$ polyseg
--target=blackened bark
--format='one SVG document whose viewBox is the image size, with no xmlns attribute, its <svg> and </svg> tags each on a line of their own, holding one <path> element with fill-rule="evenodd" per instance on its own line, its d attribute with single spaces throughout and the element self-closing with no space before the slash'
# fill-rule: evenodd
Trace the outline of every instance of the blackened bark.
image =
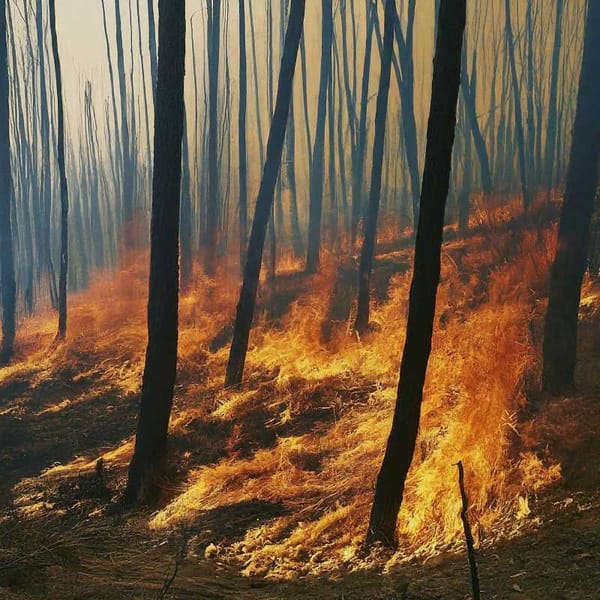
<svg viewBox="0 0 600 600">
<path fill-rule="evenodd" d="M 156 102 L 156 87 L 157 83 L 158 61 L 156 41 L 156 30 L 154 6 L 155 0 L 148 0 L 147 4 L 148 20 L 149 46 L 153 98 L 154 102 Z"/>
<path fill-rule="evenodd" d="M 327 109 L 327 92 L 332 69 L 333 14 L 332 0 L 322 0 L 322 38 L 320 80 L 316 128 L 312 163 L 310 171 L 310 191 L 308 241 L 306 267 L 307 273 L 315 273 L 319 265 L 321 241 L 322 203 L 323 199 L 324 167 L 325 124 Z"/>
<path fill-rule="evenodd" d="M 190 162 L 190 157 L 188 135 L 188 123 L 186 107 L 184 102 L 184 120 L 182 142 L 182 173 L 181 196 L 180 238 L 181 254 L 181 259 L 180 263 L 181 269 L 180 287 L 184 290 L 188 289 L 191 283 L 193 276 L 193 225 L 191 187 Z"/>
<path fill-rule="evenodd" d="M 248 210 L 247 203 L 247 146 L 246 142 L 247 134 L 246 126 L 247 108 L 247 64 L 246 41 L 245 4 L 245 0 L 239 0 L 239 26 L 240 76 L 240 99 L 238 121 L 239 149 L 239 200 L 240 222 L 240 265 L 242 270 L 245 263 L 245 256 L 247 244 L 247 237 L 248 221 L 247 214 Z"/>
<path fill-rule="evenodd" d="M 506 18 L 505 31 L 507 52 L 509 59 L 513 92 L 513 100 L 515 115 L 515 122 L 518 153 L 521 188 L 524 208 L 527 209 L 531 206 L 531 200 L 527 180 L 527 170 L 525 152 L 525 145 L 523 119 L 519 81 L 516 64 L 510 5 L 510 0 L 505 0 L 505 14 Z"/>
<path fill-rule="evenodd" d="M 403 496 L 406 477 L 413 457 L 419 424 L 426 370 L 430 353 L 437 292 L 440 274 L 440 260 L 445 208 L 448 193 L 460 79 L 462 42 L 466 17 L 466 0 L 441 0 L 434 69 L 420 212 L 416 238 L 413 278 L 411 286 L 406 339 L 402 360 L 393 422 L 382 465 L 378 476 L 367 536 L 367 545 L 378 541 L 392 546 L 396 541 L 396 523 Z"/>
<path fill-rule="evenodd" d="M 168 426 L 171 410 L 177 363 L 178 319 L 178 281 L 179 277 L 178 248 L 184 106 L 183 96 L 185 55 L 185 0 L 159 0 L 159 43 L 158 76 L 154 133 L 154 156 L 148 320 L 148 342 L 142 386 L 142 392 L 134 454 L 129 467 L 129 474 L 124 499 L 127 503 L 155 500 L 159 489 L 159 484 L 165 461 Z"/>
<path fill-rule="evenodd" d="M 562 38 L 562 28 L 563 0 L 556 0 L 555 32 L 552 59 L 552 67 L 550 89 L 550 94 L 548 102 L 548 119 L 544 157 L 544 182 L 550 190 L 553 186 L 554 174 L 554 164 L 557 136 L 557 92 L 560 62 L 560 57 Z"/>
<path fill-rule="evenodd" d="M 243 282 L 237 307 L 233 338 L 228 361 L 225 384 L 227 386 L 240 384 L 242 380 L 250 330 L 253 318 L 265 239 L 267 228 L 273 205 L 275 186 L 280 168 L 291 99 L 293 89 L 293 80 L 304 19 L 305 7 L 305 0 L 291 0 L 291 4 L 287 32 L 286 32 L 275 107 L 268 140 L 266 160 L 257 199 L 249 243 Z"/>
<path fill-rule="evenodd" d="M 57 339 L 65 339 L 67 327 L 67 286 L 68 264 L 68 213 L 69 201 L 65 162 L 65 148 L 64 115 L 62 88 L 62 76 L 56 28 L 55 0 L 50 0 L 49 5 L 51 38 L 56 84 L 57 106 L 57 157 L 60 185 L 61 209 L 60 213 L 61 217 L 60 221 L 61 233 L 59 283 L 59 299 L 58 303 L 59 315 Z"/>
<path fill-rule="evenodd" d="M 218 113 L 219 97 L 218 89 L 219 77 L 220 47 L 220 24 L 221 0 L 210 0 L 208 4 L 209 17 L 208 22 L 208 38 L 209 110 L 208 159 L 208 187 L 207 210 L 207 233 L 205 263 L 205 272 L 209 275 L 214 274 L 216 266 L 215 262 L 218 239 L 220 199 L 220 185 L 218 136 L 219 118 Z"/>
<path fill-rule="evenodd" d="M 370 282 L 375 245 L 380 201 L 386 124 L 387 118 L 394 36 L 394 23 L 397 17 L 395 0 L 386 0 L 385 8 L 382 62 L 377 100 L 371 181 L 368 212 L 358 274 L 358 295 L 357 312 L 354 328 L 362 336 L 368 330 L 370 307 Z"/>
<path fill-rule="evenodd" d="M 6 0 L 0 0 L 0 282 L 2 305 L 2 345 L 0 349 L 0 365 L 8 362 L 12 357 L 14 348 L 16 303 L 16 290 L 14 264 L 12 226 L 11 222 L 12 202 L 12 188 L 10 154 L 9 95 L 9 86 L 7 44 Z"/>
<path fill-rule="evenodd" d="M 584 47 L 570 161 L 559 228 L 557 250 L 551 271 L 549 301 L 546 317 L 543 350 L 543 387 L 545 391 L 556 395 L 572 392 L 575 386 L 575 376 L 578 316 L 581 288 L 588 253 L 590 224 L 599 172 L 600 144 L 600 76 L 600 35 L 600 2 L 589 2 Z"/>
</svg>

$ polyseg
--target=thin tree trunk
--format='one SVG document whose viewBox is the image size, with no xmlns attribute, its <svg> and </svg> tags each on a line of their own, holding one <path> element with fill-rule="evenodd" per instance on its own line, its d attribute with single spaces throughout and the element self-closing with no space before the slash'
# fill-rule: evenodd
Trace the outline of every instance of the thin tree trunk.
<svg viewBox="0 0 600 600">
<path fill-rule="evenodd" d="M 247 243 L 248 216 L 247 165 L 247 132 L 246 128 L 247 108 L 247 67 L 246 42 L 245 0 L 239 0 L 239 32 L 240 72 L 239 76 L 240 96 L 238 123 L 239 147 L 239 200 L 240 222 L 240 267 L 243 271 Z"/>
<path fill-rule="evenodd" d="M 178 248 L 184 109 L 183 97 L 185 58 L 185 0 L 159 0 L 159 42 L 158 75 L 154 133 L 154 159 L 152 205 L 151 248 L 148 312 L 148 342 L 142 386 L 141 402 L 134 453 L 130 464 L 127 486 L 124 497 L 126 503 L 155 500 L 159 491 L 159 483 L 165 464 L 167 435 L 176 373 L 178 333 L 178 287 L 179 281 Z"/>
<path fill-rule="evenodd" d="M 0 282 L 2 305 L 2 344 L 0 350 L 0 364 L 5 364 L 11 359 L 14 351 L 14 343 L 16 323 L 16 291 L 12 227 L 12 191 L 10 149 L 9 96 L 8 56 L 7 49 L 8 38 L 7 33 L 6 6 L 6 0 L 0 0 Z"/>
<path fill-rule="evenodd" d="M 364 238 L 362 248 L 358 274 L 358 293 L 357 312 L 354 326 L 359 335 L 364 335 L 367 331 L 369 323 L 370 306 L 370 282 L 376 239 L 377 225 L 379 210 L 385 139 L 393 48 L 394 36 L 394 22 L 397 17 L 395 0 L 386 0 L 385 7 L 383 50 L 381 62 L 381 70 L 376 110 L 370 197 Z"/>
<path fill-rule="evenodd" d="M 218 115 L 219 93 L 218 89 L 219 77 L 220 47 L 220 24 L 221 0 L 210 0 L 208 4 L 209 15 L 208 24 L 208 48 L 209 52 L 208 61 L 209 85 L 209 124 L 208 147 L 208 186 L 207 209 L 207 232 L 205 266 L 205 272 L 209 275 L 213 275 L 215 271 L 216 250 L 218 241 L 220 194 L 220 177 L 218 165 L 219 152 L 218 143 Z"/>
<path fill-rule="evenodd" d="M 441 0 L 434 69 L 420 212 L 416 240 L 413 277 L 411 286 L 405 347 L 403 352 L 394 418 L 381 469 L 378 476 L 367 536 L 367 543 L 381 542 L 392 545 L 396 543 L 396 523 L 403 496 L 406 478 L 413 457 L 419 424 L 425 377 L 430 353 L 437 292 L 440 274 L 440 261 L 445 209 L 449 185 L 461 67 L 461 52 L 466 16 L 466 0 Z"/>
<path fill-rule="evenodd" d="M 65 162 L 65 145 L 64 116 L 62 86 L 62 76 L 56 29 L 55 0 L 49 0 L 50 27 L 56 84 L 57 108 L 57 156 L 60 184 L 61 212 L 61 231 L 59 287 L 59 317 L 57 338 L 62 339 L 66 338 L 67 324 L 67 285 L 68 263 L 68 243 L 69 239 L 68 228 L 68 213 L 69 201 Z"/>
<path fill-rule="evenodd" d="M 585 40 L 570 161 L 558 235 L 557 251 L 551 271 L 549 301 L 546 317 L 543 350 L 543 387 L 545 391 L 558 395 L 573 392 L 575 385 L 578 317 L 582 282 L 585 271 L 589 245 L 589 232 L 599 174 L 600 144 L 600 76 L 600 35 L 600 3 L 592 1 L 588 5 Z"/>
<path fill-rule="evenodd" d="M 305 9 L 305 0 L 291 0 L 290 11 L 279 78 L 277 98 L 267 146 L 267 154 L 260 187 L 257 198 L 244 273 L 244 278 L 237 307 L 233 339 L 230 351 L 225 382 L 226 386 L 241 384 L 242 380 L 250 330 L 253 318 L 265 239 L 269 220 L 272 211 L 275 187 L 280 168 L 291 99 L 293 88 L 293 81 L 301 35 L 302 35 Z"/>
<path fill-rule="evenodd" d="M 516 64 L 510 5 L 511 0 L 505 0 L 506 31 L 505 29 L 507 50 L 509 58 L 513 91 L 513 99 L 515 115 L 515 121 L 519 164 L 521 187 L 524 207 L 526 210 L 530 207 L 531 203 L 527 180 L 527 173 L 523 121 L 520 92 L 519 81 L 516 68 Z"/>
<path fill-rule="evenodd" d="M 552 67 L 550 89 L 550 94 L 548 102 L 548 120 L 546 134 L 546 142 L 544 154 L 544 182 L 549 189 L 553 188 L 555 154 L 557 138 L 557 93 L 559 70 L 559 66 L 562 38 L 562 30 L 563 0 L 556 0 L 556 9 L 555 32 L 552 59 Z"/>
<path fill-rule="evenodd" d="M 313 159 L 310 175 L 309 227 L 306 267 L 307 273 L 315 273 L 318 269 L 320 257 L 321 240 L 322 204 L 323 199 L 324 169 L 325 124 L 327 112 L 327 93 L 329 80 L 331 76 L 332 62 L 333 19 L 332 6 L 332 0 L 322 0 L 322 48 L 317 123 L 314 144 Z"/>
</svg>

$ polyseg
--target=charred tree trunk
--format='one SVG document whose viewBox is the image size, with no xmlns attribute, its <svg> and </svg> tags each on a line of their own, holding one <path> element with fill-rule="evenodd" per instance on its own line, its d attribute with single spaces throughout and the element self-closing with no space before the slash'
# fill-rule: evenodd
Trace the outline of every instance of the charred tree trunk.
<svg viewBox="0 0 600 600">
<path fill-rule="evenodd" d="M 556 0 L 556 9 L 555 32 L 552 59 L 552 67 L 550 89 L 550 94 L 548 102 L 548 119 L 546 135 L 546 142 L 544 156 L 544 182 L 549 189 L 552 189 L 554 177 L 554 164 L 557 136 L 557 92 L 560 62 L 560 56 L 562 37 L 562 28 L 563 0 Z"/>
<path fill-rule="evenodd" d="M 218 135 L 219 119 L 218 114 L 219 94 L 218 90 L 220 53 L 220 22 L 221 0 L 210 0 L 208 4 L 209 17 L 208 22 L 208 36 L 209 112 L 208 157 L 208 186 L 207 209 L 207 231 L 205 265 L 205 272 L 209 275 L 214 274 L 216 266 L 215 262 L 218 239 L 220 199 L 220 188 Z"/>
<path fill-rule="evenodd" d="M 52 43 L 52 48 L 56 82 L 57 110 L 57 157 L 60 185 L 61 211 L 60 229 L 61 233 L 60 254 L 59 289 L 59 315 L 57 339 L 65 339 L 67 326 L 67 285 L 68 263 L 68 213 L 69 201 L 65 162 L 64 110 L 62 92 L 62 76 L 56 28 L 55 0 L 50 0 L 49 4 L 50 14 L 50 28 Z"/>
<path fill-rule="evenodd" d="M 147 4 L 148 20 L 149 47 L 152 83 L 152 89 L 154 104 L 156 101 L 156 91 L 158 67 L 158 61 L 156 41 L 156 30 L 154 6 L 155 0 L 148 0 Z"/>
<path fill-rule="evenodd" d="M 293 80 L 304 19 L 305 9 L 305 0 L 291 0 L 289 19 L 284 45 L 275 109 L 268 139 L 266 160 L 256 204 L 244 273 L 244 278 L 237 307 L 233 338 L 228 361 L 225 384 L 227 386 L 240 384 L 242 380 L 250 330 L 253 318 L 265 239 L 270 216 L 272 211 L 275 187 L 280 168 L 291 99 L 293 89 Z"/>
<path fill-rule="evenodd" d="M 133 216 L 134 204 L 133 194 L 134 190 L 134 175 L 132 165 L 132 152 L 128 116 L 126 79 L 124 59 L 123 38 L 120 5 L 120 0 L 115 0 L 115 12 L 117 55 L 117 69 L 120 99 L 121 125 L 121 145 L 123 156 L 122 171 L 123 193 L 123 213 L 122 218 L 126 233 L 125 238 L 125 246 L 132 246 L 134 242 L 131 233 L 131 220 Z"/>
<path fill-rule="evenodd" d="M 327 114 L 327 92 L 332 69 L 333 14 L 332 0 L 322 0 L 322 46 L 319 93 L 316 130 L 314 142 L 313 159 L 310 171 L 310 190 L 309 213 L 308 245 L 307 252 L 306 269 L 307 273 L 315 273 L 319 265 L 321 242 L 321 232 L 324 174 L 325 123 Z"/>
<path fill-rule="evenodd" d="M 190 160 L 187 111 L 184 104 L 184 117 L 182 141 L 182 171 L 181 194 L 180 240 L 181 254 L 181 259 L 180 263 L 181 271 L 180 286 L 182 290 L 187 290 L 192 282 L 193 274 L 193 234 L 192 211 Z"/>
<path fill-rule="evenodd" d="M 356 320 L 354 326 L 359 335 L 364 335 L 367 331 L 369 323 L 370 303 L 370 282 L 375 246 L 380 201 L 386 124 L 387 118 L 394 35 L 394 24 L 397 17 L 395 0 L 386 0 L 385 9 L 383 47 L 380 79 L 377 100 L 371 181 L 371 186 L 365 231 L 362 247 L 358 275 L 358 296 Z"/>
<path fill-rule="evenodd" d="M 10 360 L 13 354 L 15 333 L 16 295 L 12 227 L 12 189 L 10 153 L 9 94 L 7 39 L 6 0 L 0 0 L 0 282 L 2 305 L 2 344 L 0 350 L 0 365 L 4 364 Z"/>
<path fill-rule="evenodd" d="M 425 376 L 430 353 L 437 292 L 440 274 L 440 260 L 445 208 L 448 193 L 460 79 L 462 42 L 466 17 L 466 0 L 441 0 L 434 69 L 420 212 L 416 240 L 413 277 L 411 286 L 406 339 L 401 365 L 396 404 L 392 427 L 377 482 L 367 535 L 367 544 L 378 542 L 390 545 L 396 544 L 396 523 L 403 496 L 405 482 L 413 456 L 419 424 Z"/>
<path fill-rule="evenodd" d="M 549 301 L 546 317 L 543 350 L 543 387 L 545 391 L 558 395 L 574 391 L 577 342 L 577 332 L 581 285 L 585 271 L 588 252 L 590 225 L 599 173 L 600 143 L 600 114 L 598 110 L 600 103 L 600 38 L 600 2 L 589 2 L 581 73 L 569 168 L 559 228 L 557 250 L 551 271 Z"/>
<path fill-rule="evenodd" d="M 358 226 L 360 219 L 362 204 L 365 155 L 366 157 L 367 127 L 367 115 L 371 65 L 372 45 L 374 26 L 374 21 L 376 17 L 376 3 L 367 0 L 366 8 L 367 12 L 366 39 L 361 86 L 361 103 L 356 136 L 357 137 L 356 162 L 353 166 L 352 175 L 351 233 L 351 239 L 353 247 L 358 233 Z"/>
<path fill-rule="evenodd" d="M 239 200 L 240 222 L 240 267 L 242 270 L 245 263 L 245 255 L 247 244 L 248 214 L 247 199 L 247 146 L 246 142 L 247 134 L 246 126 L 247 108 L 247 67 L 246 44 L 245 0 L 239 0 L 239 33 L 240 69 L 239 79 L 240 93 L 239 113 L 238 118 L 239 150 Z"/>
<path fill-rule="evenodd" d="M 516 64 L 510 5 L 510 0 L 505 0 L 505 13 L 506 21 L 505 30 L 507 51 L 509 59 L 513 92 L 513 99 L 515 115 L 515 121 L 521 188 L 524 208 L 527 210 L 531 204 L 531 200 L 527 180 L 527 166 L 525 152 L 525 145 L 523 119 L 519 81 Z"/>
<path fill-rule="evenodd" d="M 176 373 L 178 332 L 178 286 L 179 280 L 178 247 L 184 106 L 183 98 L 185 54 L 185 0 L 159 0 L 159 42 L 158 75 L 154 133 L 154 156 L 148 322 L 148 342 L 142 386 L 141 402 L 134 453 L 129 468 L 129 474 L 124 499 L 126 503 L 155 500 L 159 489 L 159 482 L 165 463 L 167 435 Z"/>
</svg>

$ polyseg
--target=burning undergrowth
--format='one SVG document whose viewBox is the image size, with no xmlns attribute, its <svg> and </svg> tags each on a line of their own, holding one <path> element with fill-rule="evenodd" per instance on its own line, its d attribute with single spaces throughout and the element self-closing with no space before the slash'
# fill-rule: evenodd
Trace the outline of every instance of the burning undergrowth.
<svg viewBox="0 0 600 600">
<path fill-rule="evenodd" d="M 388 271 L 388 290 L 379 290 L 373 305 L 371 333 L 363 340 L 351 334 L 352 304 L 323 341 L 322 330 L 344 266 L 331 258 L 318 275 L 307 277 L 291 269 L 272 285 L 264 283 L 252 339 L 243 389 L 221 390 L 237 287 L 236 279 L 223 272 L 214 282 L 199 276 L 181 299 L 180 367 L 171 435 L 176 475 L 172 479 L 164 506 L 150 520 L 151 529 L 164 532 L 183 528 L 194 532 L 190 548 L 196 552 L 242 563 L 244 573 L 282 577 L 364 567 L 371 559 L 360 555 L 376 475 L 390 426 L 407 310 L 411 252 L 400 249 L 378 258 Z M 549 456 L 538 457 L 532 435 L 521 436 L 520 412 L 526 402 L 527 386 L 536 382 L 539 335 L 536 318 L 547 275 L 555 235 L 551 229 L 528 228 L 519 232 L 513 227 L 494 233 L 485 230 L 463 241 L 449 241 L 444 247 L 435 336 L 425 392 L 421 430 L 399 521 L 401 551 L 387 559 L 391 565 L 409 556 L 427 556 L 461 543 L 460 500 L 457 488 L 455 462 L 463 460 L 472 507 L 469 515 L 481 544 L 512 533 L 531 510 L 529 501 L 540 489 L 560 478 L 560 466 Z M 69 342 L 48 352 L 54 324 L 42 317 L 25 321 L 20 338 L 23 358 L 0 374 L 3 387 L 27 377 L 29 392 L 19 396 L 32 400 L 37 386 L 51 379 L 69 378 L 69 391 L 38 400 L 35 410 L 62 412 L 75 402 L 83 405 L 103 387 L 108 405 L 126 405 L 130 420 L 134 417 L 145 343 L 145 257 L 140 253 L 114 278 L 98 278 L 92 288 L 72 300 Z M 112 485 L 121 485 L 132 444 L 126 434 L 121 442 L 95 446 L 45 473 L 41 485 L 96 470 L 99 454 Z M 72 385 L 83 382 L 75 395 Z M 24 400 L 23 411 L 33 410 Z M 44 510 L 57 506 L 46 501 Z"/>
</svg>

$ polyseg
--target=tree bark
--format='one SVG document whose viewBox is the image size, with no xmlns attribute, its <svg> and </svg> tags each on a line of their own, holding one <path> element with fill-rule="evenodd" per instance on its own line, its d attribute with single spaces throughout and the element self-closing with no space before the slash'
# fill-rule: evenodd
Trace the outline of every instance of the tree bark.
<svg viewBox="0 0 600 600">
<path fill-rule="evenodd" d="M 578 317 L 581 289 L 588 254 L 590 225 L 599 173 L 600 143 L 600 76 L 600 35 L 600 2 L 591 1 L 588 5 L 584 48 L 569 168 L 559 227 L 557 250 L 551 271 L 549 301 L 546 317 L 543 347 L 543 389 L 552 394 L 560 395 L 572 392 L 575 387 L 575 377 Z"/>
<path fill-rule="evenodd" d="M 515 115 L 515 122 L 518 152 L 521 189 L 524 207 L 527 211 L 531 204 L 531 200 L 527 181 L 527 173 L 523 119 L 520 92 L 519 80 L 516 68 L 516 64 L 510 5 L 511 0 L 505 0 L 505 13 L 506 21 L 505 30 L 507 51 L 509 59 L 513 93 L 513 99 Z"/>
<path fill-rule="evenodd" d="M 69 200 L 65 161 L 65 147 L 64 114 L 62 87 L 62 75 L 56 28 L 55 0 L 50 0 L 49 4 L 50 14 L 50 27 L 56 84 L 57 106 L 57 157 L 60 185 L 61 211 L 61 233 L 60 256 L 59 285 L 59 314 L 57 338 L 64 339 L 67 331 L 67 287 L 68 265 L 68 244 L 69 240 L 68 227 L 68 218 Z"/>
<path fill-rule="evenodd" d="M 381 186 L 390 83 L 394 36 L 394 24 L 397 17 L 395 0 L 386 0 L 385 8 L 383 47 L 380 78 L 377 100 L 370 195 L 364 238 L 362 246 L 358 275 L 358 291 L 357 312 L 354 326 L 356 331 L 362 336 L 366 333 L 369 325 L 370 305 L 370 282 L 376 239 L 381 191 Z"/>
<path fill-rule="evenodd" d="M 239 200 L 240 222 L 240 268 L 243 269 L 247 244 L 248 214 L 247 198 L 248 196 L 247 187 L 247 146 L 246 142 L 247 134 L 246 126 L 247 110 L 247 66 L 246 43 L 245 0 L 239 0 L 239 30 L 240 72 L 239 76 L 240 96 L 238 122 L 239 148 Z"/>
<path fill-rule="evenodd" d="M 333 13 L 332 0 L 322 0 L 322 46 L 319 93 L 316 130 L 315 135 L 312 165 L 310 171 L 310 192 L 308 242 L 306 266 L 307 273 L 315 273 L 319 266 L 321 243 L 321 232 L 324 172 L 325 125 L 327 113 L 327 93 L 332 67 Z"/>
<path fill-rule="evenodd" d="M 7 363 L 13 356 L 16 322 L 16 292 L 11 211 L 13 199 L 10 156 L 9 90 L 7 39 L 6 0 L 0 0 L 0 281 L 2 305 L 2 344 L 0 350 L 0 365 Z"/>
<path fill-rule="evenodd" d="M 291 99 L 293 89 L 293 80 L 304 19 L 305 9 L 305 0 L 291 0 L 291 4 L 280 72 L 275 109 L 268 140 L 266 160 L 257 199 L 248 248 L 243 282 L 237 307 L 233 338 L 227 368 L 225 386 L 239 385 L 242 380 L 250 330 L 253 318 L 265 239 L 270 216 L 272 211 L 275 186 L 280 168 Z"/>
<path fill-rule="evenodd" d="M 378 476 L 367 535 L 367 544 L 378 542 L 390 545 L 396 544 L 396 523 L 403 496 L 406 478 L 413 456 L 418 431 L 425 378 L 431 347 L 437 290 L 440 274 L 440 263 L 445 207 L 448 193 L 460 79 L 462 43 L 466 17 L 466 0 L 441 0 L 435 58 L 420 211 L 416 240 L 413 276 L 411 285 L 406 340 L 403 353 L 393 422 L 382 465 Z"/>
<path fill-rule="evenodd" d="M 129 467 L 129 474 L 124 499 L 126 503 L 155 500 L 159 491 L 159 485 L 165 462 L 167 437 L 177 365 L 179 256 L 178 247 L 184 107 L 183 97 L 185 54 L 185 0 L 159 0 L 159 41 L 158 76 L 154 133 L 154 156 L 149 294 L 148 307 L 148 341 L 134 454 Z"/>
</svg>

